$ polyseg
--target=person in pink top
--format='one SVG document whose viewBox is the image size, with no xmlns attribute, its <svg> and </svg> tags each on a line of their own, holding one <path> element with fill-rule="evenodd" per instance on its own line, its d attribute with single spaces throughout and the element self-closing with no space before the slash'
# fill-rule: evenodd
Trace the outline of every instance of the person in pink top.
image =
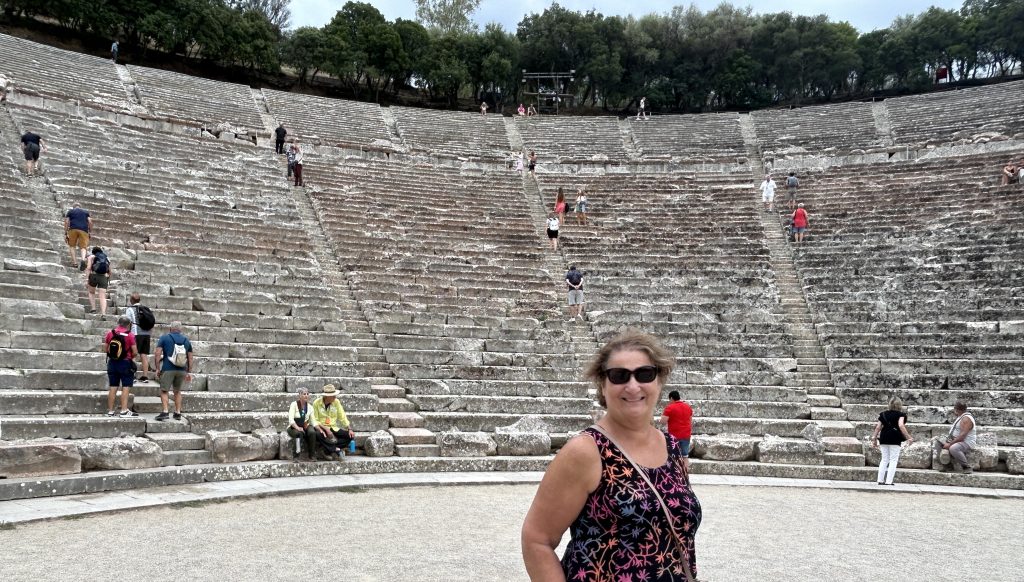
<svg viewBox="0 0 1024 582">
<path fill-rule="evenodd" d="M 670 403 L 664 408 L 662 419 L 667 426 L 668 433 L 677 439 L 680 453 L 688 465 L 688 459 L 692 429 L 692 419 L 693 413 L 692 408 L 686 401 L 682 401 L 679 391 L 674 390 L 669 393 Z"/>
<path fill-rule="evenodd" d="M 107 371 L 109 384 L 107 417 L 114 417 L 116 413 L 114 408 L 117 390 L 121 388 L 121 410 L 120 417 L 125 418 L 139 416 L 128 408 L 129 390 L 133 386 L 135 370 L 133 361 L 137 354 L 135 336 L 131 331 L 133 322 L 127 317 L 122 315 L 118 320 L 116 327 L 105 334 L 102 346 L 103 351 L 107 354 Z"/>
<path fill-rule="evenodd" d="M 798 247 L 801 245 L 804 239 L 805 233 L 809 226 L 808 214 L 804 208 L 804 204 L 800 203 L 792 216 L 792 225 L 794 230 L 796 243 Z"/>
</svg>

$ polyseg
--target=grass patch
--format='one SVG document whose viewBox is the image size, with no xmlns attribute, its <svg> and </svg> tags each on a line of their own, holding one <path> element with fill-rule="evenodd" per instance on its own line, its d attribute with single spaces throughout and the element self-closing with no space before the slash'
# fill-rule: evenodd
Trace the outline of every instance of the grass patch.
<svg viewBox="0 0 1024 582">
<path fill-rule="evenodd" d="M 0 531 L 11 531 L 16 529 L 17 525 L 12 522 L 0 522 Z"/>
</svg>

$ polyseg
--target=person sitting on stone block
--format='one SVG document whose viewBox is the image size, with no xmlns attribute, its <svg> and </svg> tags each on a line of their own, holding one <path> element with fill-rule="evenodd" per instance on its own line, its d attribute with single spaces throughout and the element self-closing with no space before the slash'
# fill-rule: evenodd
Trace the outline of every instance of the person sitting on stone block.
<svg viewBox="0 0 1024 582">
<path fill-rule="evenodd" d="M 1019 179 L 1019 168 L 1012 161 L 1003 167 L 1001 178 L 1001 185 L 1007 185 L 1017 183 Z"/>
<path fill-rule="evenodd" d="M 320 446 L 314 448 L 327 459 L 338 459 L 344 457 L 344 450 L 355 437 L 342 405 L 337 398 L 338 391 L 334 385 L 329 384 L 323 387 L 322 395 L 314 401 L 312 408 L 311 425 L 307 430 L 307 434 L 311 433 Z"/>
<path fill-rule="evenodd" d="M 291 403 L 288 414 L 289 424 L 287 428 L 287 433 L 294 441 L 292 449 L 292 458 L 295 462 L 299 460 L 301 444 L 304 439 L 306 442 L 305 449 L 311 461 L 316 443 L 316 437 L 311 424 L 311 411 L 308 403 L 309 391 L 305 388 L 299 388 L 296 401 Z"/>
<path fill-rule="evenodd" d="M 940 470 L 949 472 L 960 471 L 967 474 L 971 473 L 972 469 L 966 455 L 971 450 L 977 446 L 977 424 L 973 416 L 967 412 L 967 405 L 961 401 L 957 401 L 954 406 L 954 413 L 956 417 L 948 433 L 942 437 L 934 437 L 933 442 L 933 449 L 941 465 L 945 465 L 952 461 L 952 468 L 944 468 Z"/>
</svg>

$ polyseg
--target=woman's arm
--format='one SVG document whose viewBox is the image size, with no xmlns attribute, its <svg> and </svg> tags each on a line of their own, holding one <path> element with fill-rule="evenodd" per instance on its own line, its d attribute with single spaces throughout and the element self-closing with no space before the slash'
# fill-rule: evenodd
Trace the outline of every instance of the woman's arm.
<svg viewBox="0 0 1024 582">
<path fill-rule="evenodd" d="M 872 446 L 876 448 L 878 447 L 879 436 L 882 426 L 881 421 L 877 421 L 875 426 L 872 437 Z"/>
<path fill-rule="evenodd" d="M 908 442 L 913 442 L 914 440 L 905 424 L 905 416 L 900 416 L 898 424 L 900 430 Z"/>
<path fill-rule="evenodd" d="M 568 441 L 549 466 L 522 527 L 521 536 L 522 553 L 528 574 L 533 582 L 564 582 L 565 578 L 560 561 L 554 551 L 560 542 L 563 535 L 582 510 L 590 493 L 598 487 L 601 477 L 601 460 L 595 443 L 591 437 L 581 436 Z"/>
</svg>

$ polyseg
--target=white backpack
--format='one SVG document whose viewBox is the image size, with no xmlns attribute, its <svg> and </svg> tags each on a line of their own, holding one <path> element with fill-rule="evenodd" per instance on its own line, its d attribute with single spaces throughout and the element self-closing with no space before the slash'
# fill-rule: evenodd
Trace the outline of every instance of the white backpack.
<svg viewBox="0 0 1024 582">
<path fill-rule="evenodd" d="M 187 352 L 184 344 L 175 344 L 169 359 L 172 364 L 177 367 L 182 368 L 186 367 L 188 362 L 187 357 Z"/>
</svg>

